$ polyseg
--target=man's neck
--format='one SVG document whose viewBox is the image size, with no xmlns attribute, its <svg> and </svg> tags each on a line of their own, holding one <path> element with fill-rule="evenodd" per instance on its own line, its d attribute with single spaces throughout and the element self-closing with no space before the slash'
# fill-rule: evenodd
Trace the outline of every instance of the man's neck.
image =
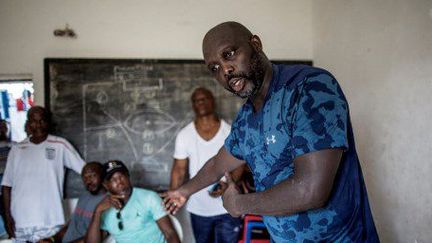
<svg viewBox="0 0 432 243">
<path fill-rule="evenodd" d="M 105 188 L 101 187 L 96 193 L 90 193 L 94 196 L 97 196 L 106 194 L 106 192 Z"/>
<path fill-rule="evenodd" d="M 201 127 L 209 127 L 213 126 L 217 124 L 219 124 L 220 120 L 218 116 L 217 115 L 213 113 L 213 114 L 201 116 L 196 116 L 194 123 L 197 124 Z"/>
<path fill-rule="evenodd" d="M 199 116 L 194 119 L 195 127 L 198 133 L 203 139 L 207 141 L 212 139 L 215 136 L 219 129 L 220 125 L 220 120 L 219 118 L 216 114 L 212 113 L 214 114 L 203 116 Z"/>
<path fill-rule="evenodd" d="M 30 141 L 35 144 L 39 144 L 43 142 L 47 139 L 48 135 L 47 133 L 46 135 L 38 136 L 32 136 L 30 137 Z"/>
<path fill-rule="evenodd" d="M 273 78 L 273 70 L 272 65 L 269 61 L 266 69 L 263 82 L 260 88 L 257 92 L 255 96 L 251 98 L 251 101 L 254 107 L 255 112 L 261 110 L 264 104 L 266 96 L 268 92 L 272 78 Z"/>
</svg>

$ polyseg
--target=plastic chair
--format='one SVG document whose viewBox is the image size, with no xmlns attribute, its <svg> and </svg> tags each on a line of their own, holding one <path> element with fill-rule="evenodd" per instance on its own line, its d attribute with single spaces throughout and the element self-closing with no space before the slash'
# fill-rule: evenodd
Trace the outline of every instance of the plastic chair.
<svg viewBox="0 0 432 243">
<path fill-rule="evenodd" d="M 257 215 L 245 215 L 244 219 L 243 232 L 242 239 L 238 242 L 241 243 L 269 243 L 271 239 L 252 239 L 252 233 L 254 229 L 262 229 L 266 230 L 266 228 L 262 220 L 262 217 Z"/>
<path fill-rule="evenodd" d="M 183 232 L 182 227 L 178 219 L 175 217 L 169 214 L 169 216 L 174 227 L 180 240 L 181 243 L 183 240 Z"/>
</svg>

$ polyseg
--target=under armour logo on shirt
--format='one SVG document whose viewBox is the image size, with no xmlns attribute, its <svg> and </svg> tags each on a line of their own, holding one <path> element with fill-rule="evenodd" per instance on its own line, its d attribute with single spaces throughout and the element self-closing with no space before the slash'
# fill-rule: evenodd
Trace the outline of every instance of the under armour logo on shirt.
<svg viewBox="0 0 432 243">
<path fill-rule="evenodd" d="M 272 144 L 276 143 L 275 135 L 271 135 L 271 137 L 272 138 L 266 137 L 266 143 L 268 146 L 271 142 Z"/>
</svg>

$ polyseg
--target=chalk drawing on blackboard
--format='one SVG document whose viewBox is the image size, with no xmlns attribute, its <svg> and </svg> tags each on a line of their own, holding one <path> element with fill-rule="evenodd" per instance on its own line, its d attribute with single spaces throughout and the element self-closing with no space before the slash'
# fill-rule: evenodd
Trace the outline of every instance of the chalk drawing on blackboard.
<svg viewBox="0 0 432 243">
<path fill-rule="evenodd" d="M 163 78 L 154 77 L 153 70 L 153 66 L 114 66 L 114 77 L 117 82 L 122 82 L 123 86 L 123 91 L 134 91 L 139 90 L 144 91 L 159 90 L 163 89 Z"/>
<path fill-rule="evenodd" d="M 126 119 L 124 123 L 125 124 L 125 128 L 132 132 L 136 134 L 141 134 L 145 131 L 152 131 L 155 133 L 161 133 L 165 132 L 170 129 L 176 125 L 176 123 L 173 117 L 167 113 L 162 111 L 158 109 L 145 109 L 145 110 L 129 115 Z"/>
<path fill-rule="evenodd" d="M 115 111 L 109 104 L 110 100 L 108 98 L 109 96 L 107 92 L 112 91 L 113 83 L 105 82 L 104 83 L 88 84 L 83 85 L 83 122 L 84 156 L 86 157 L 88 153 L 89 143 L 88 138 L 95 135 L 98 139 L 98 148 L 103 149 L 102 142 L 99 141 L 103 138 L 108 141 L 116 137 L 116 130 L 120 130 L 126 141 L 129 145 L 129 147 L 135 158 L 138 158 L 138 153 L 133 145 L 133 141 L 123 125 L 121 120 L 119 118 L 122 116 L 114 115 Z M 99 122 L 103 119 L 103 123 Z M 101 132 L 103 134 L 101 138 Z"/>
<path fill-rule="evenodd" d="M 96 95 L 96 101 L 100 104 L 102 105 L 107 103 L 108 99 L 108 97 L 106 93 L 107 92 L 101 91 Z"/>
<path fill-rule="evenodd" d="M 155 136 L 154 132 L 146 130 L 147 131 L 143 131 L 142 135 L 142 139 L 145 141 L 153 141 L 155 137 Z"/>
<path fill-rule="evenodd" d="M 137 76 L 127 75 L 126 70 L 122 70 L 123 74 L 122 78 L 111 82 L 97 82 L 90 84 L 86 84 L 82 85 L 83 103 L 83 152 L 85 157 L 88 154 L 96 154 L 109 148 L 116 148 L 115 144 L 120 144 L 127 149 L 118 153 L 133 153 L 133 160 L 128 162 L 133 165 L 139 163 L 148 172 L 156 171 L 160 173 L 168 172 L 169 168 L 166 162 L 154 158 L 159 154 L 163 152 L 173 141 L 172 133 L 176 134 L 188 121 L 191 114 L 187 115 L 185 120 L 177 120 L 168 112 L 162 110 L 160 102 L 154 98 L 157 94 L 157 89 L 138 89 L 130 90 L 122 84 L 126 81 L 126 77 L 130 79 Z M 163 88 L 162 81 L 158 86 Z M 121 106 L 117 107 L 120 102 Z"/>
</svg>

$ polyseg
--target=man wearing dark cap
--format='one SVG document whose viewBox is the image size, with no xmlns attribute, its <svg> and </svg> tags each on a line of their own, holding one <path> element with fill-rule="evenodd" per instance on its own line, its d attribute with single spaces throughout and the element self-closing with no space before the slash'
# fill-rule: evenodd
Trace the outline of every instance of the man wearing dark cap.
<svg viewBox="0 0 432 243">
<path fill-rule="evenodd" d="M 104 164 L 103 168 L 105 176 L 103 184 L 110 195 L 106 196 L 98 205 L 93 215 L 92 221 L 86 236 L 86 242 L 91 243 L 99 243 L 103 239 L 104 232 L 108 232 L 118 242 L 150 242 L 154 243 L 163 242 L 180 242 L 177 234 L 170 220 L 161 203 L 161 199 L 155 192 L 131 186 L 129 171 L 122 161 L 113 160 Z"/>
</svg>

